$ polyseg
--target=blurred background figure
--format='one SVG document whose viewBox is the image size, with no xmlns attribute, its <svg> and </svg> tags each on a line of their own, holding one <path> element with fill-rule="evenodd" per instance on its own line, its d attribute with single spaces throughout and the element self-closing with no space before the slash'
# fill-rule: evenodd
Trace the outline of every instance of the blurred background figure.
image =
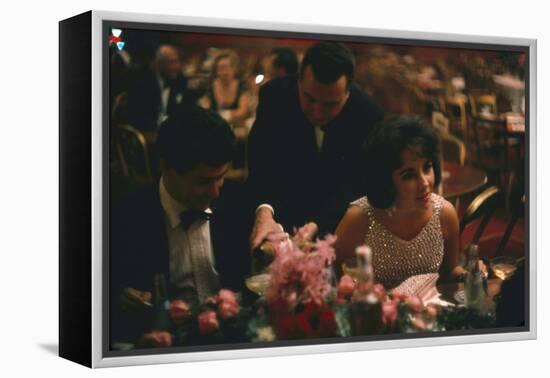
<svg viewBox="0 0 550 378">
<path fill-rule="evenodd" d="M 273 79 L 282 77 L 290 75 L 296 75 L 298 70 L 298 59 L 296 54 L 294 50 L 290 48 L 284 47 L 277 47 L 272 50 L 269 58 L 266 65 L 266 77 L 269 79 Z"/>
<path fill-rule="evenodd" d="M 210 87 L 205 96 L 201 98 L 200 103 L 202 107 L 218 112 L 226 121 L 230 122 L 233 127 L 241 125 L 250 115 L 249 100 L 249 96 L 245 81 L 241 80 L 237 75 L 239 70 L 239 57 L 234 51 L 228 50 L 223 50 L 216 56 L 212 69 L 212 79 Z"/>
<path fill-rule="evenodd" d="M 175 46 L 165 44 L 158 47 L 153 64 L 150 68 L 136 72 L 134 78 L 130 81 L 127 94 L 128 108 L 128 122 L 133 126 L 143 131 L 155 131 L 161 123 L 181 105 L 195 103 L 196 100 L 187 87 L 187 80 L 182 71 L 180 52 Z"/>
</svg>

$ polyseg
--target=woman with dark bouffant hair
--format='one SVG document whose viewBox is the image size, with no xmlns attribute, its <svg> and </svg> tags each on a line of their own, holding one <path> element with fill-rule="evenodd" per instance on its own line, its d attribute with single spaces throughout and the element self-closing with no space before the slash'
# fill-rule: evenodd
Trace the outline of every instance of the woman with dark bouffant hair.
<svg viewBox="0 0 550 378">
<path fill-rule="evenodd" d="M 371 247 L 375 280 L 381 283 L 388 289 L 395 288 L 410 277 L 438 272 L 445 279 L 459 279 L 465 271 L 458 265 L 459 241 L 459 221 L 453 205 L 434 192 L 441 180 L 441 170 L 438 140 L 434 130 L 419 118 L 411 117 L 397 117 L 379 125 L 374 129 L 364 150 L 364 176 L 366 180 L 366 195 L 352 203 L 336 230 L 337 239 L 336 246 L 337 260 L 341 263 L 354 256 L 356 246 L 365 244 Z"/>
</svg>

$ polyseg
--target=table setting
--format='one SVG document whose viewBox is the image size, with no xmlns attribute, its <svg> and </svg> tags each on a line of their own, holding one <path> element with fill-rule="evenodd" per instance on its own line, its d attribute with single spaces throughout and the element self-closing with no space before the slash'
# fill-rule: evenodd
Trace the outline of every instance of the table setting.
<svg viewBox="0 0 550 378">
<path fill-rule="evenodd" d="M 262 253 L 268 254 L 267 265 L 255 270 L 245 283 L 250 293 L 238 293 L 225 289 L 199 303 L 192 304 L 180 299 L 175 299 L 155 309 L 154 319 L 163 318 L 163 322 L 154 321 L 155 326 L 138 341 L 130 345 L 129 349 L 265 342 L 269 343 L 282 340 L 320 339 L 351 338 L 364 336 L 415 333 L 428 336 L 435 332 L 491 328 L 495 326 L 495 303 L 502 281 L 512 276 L 518 262 L 515 258 L 496 257 L 488 265 L 489 271 L 486 275 L 484 300 L 488 305 L 481 308 L 468 305 L 463 283 L 441 283 L 437 273 L 422 274 L 410 277 L 395 288 L 386 288 L 376 281 L 368 264 L 360 263 L 366 259 L 346 262 L 336 270 L 341 274 L 337 280 L 334 267 L 335 257 L 333 246 L 336 237 L 331 235 L 312 241 L 316 226 L 309 224 L 295 231 L 294 236 L 268 244 Z M 371 253 L 369 246 L 360 246 L 357 251 L 367 250 L 369 257 Z"/>
</svg>

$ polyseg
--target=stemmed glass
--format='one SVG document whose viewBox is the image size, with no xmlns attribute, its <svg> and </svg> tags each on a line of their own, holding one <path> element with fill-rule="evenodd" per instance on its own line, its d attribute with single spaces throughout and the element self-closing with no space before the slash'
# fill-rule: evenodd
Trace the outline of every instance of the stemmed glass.
<svg viewBox="0 0 550 378">
<path fill-rule="evenodd" d="M 251 276 L 247 278 L 245 283 L 248 289 L 260 296 L 263 296 L 268 286 L 271 277 L 271 273 L 265 272 L 257 274 Z"/>
<path fill-rule="evenodd" d="M 490 264 L 491 268 L 495 275 L 497 277 L 504 281 L 509 278 L 514 274 L 517 269 L 517 261 L 515 257 L 509 256 L 497 256 L 490 260 Z"/>
</svg>

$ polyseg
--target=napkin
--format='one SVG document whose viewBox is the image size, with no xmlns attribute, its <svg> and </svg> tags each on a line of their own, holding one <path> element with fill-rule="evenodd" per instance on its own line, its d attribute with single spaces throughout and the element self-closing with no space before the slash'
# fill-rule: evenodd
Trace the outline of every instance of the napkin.
<svg viewBox="0 0 550 378">
<path fill-rule="evenodd" d="M 439 277 L 439 273 L 428 273 L 426 274 L 416 275 L 408 278 L 399 285 L 394 290 L 409 296 L 413 295 L 419 297 L 425 305 L 432 304 L 445 307 L 454 305 L 451 303 L 441 299 L 441 293 L 437 290 L 436 283 Z"/>
</svg>

